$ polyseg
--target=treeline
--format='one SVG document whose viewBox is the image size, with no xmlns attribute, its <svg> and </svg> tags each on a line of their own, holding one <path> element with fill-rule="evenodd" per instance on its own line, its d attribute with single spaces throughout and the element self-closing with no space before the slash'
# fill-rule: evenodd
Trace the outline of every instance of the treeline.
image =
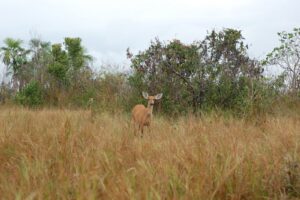
<svg viewBox="0 0 300 200">
<path fill-rule="evenodd" d="M 104 72 L 96 72 L 91 69 L 92 57 L 85 51 L 80 38 L 65 38 L 62 44 L 53 44 L 36 39 L 30 40 L 27 49 L 21 40 L 9 38 L 4 40 L 4 46 L 0 49 L 2 63 L 6 66 L 6 80 L 1 83 L 0 95 L 2 103 L 14 103 L 32 107 L 48 106 L 67 107 L 84 107 L 91 106 L 100 111 L 117 111 L 122 110 L 129 111 L 134 104 L 143 102 L 141 95 L 142 90 L 153 94 L 160 92 L 164 94 L 163 99 L 156 108 L 167 114 L 179 114 L 191 112 L 197 113 L 215 110 L 220 110 L 233 112 L 241 116 L 269 112 L 276 102 L 286 99 L 295 103 L 299 102 L 300 92 L 300 29 L 295 28 L 292 32 L 282 32 L 278 34 L 281 45 L 277 47 L 262 60 L 251 58 L 248 53 L 248 47 L 243 38 L 241 31 L 233 29 L 226 29 L 208 32 L 205 38 L 186 45 L 178 40 L 167 41 L 153 40 L 147 49 L 134 55 L 127 49 L 127 56 L 131 63 L 131 69 L 130 73 L 117 72 L 113 73 Z M 265 77 L 264 70 L 266 66 L 278 66 L 282 68 L 283 73 L 273 77 Z M 93 98 L 93 105 L 90 104 Z"/>
</svg>

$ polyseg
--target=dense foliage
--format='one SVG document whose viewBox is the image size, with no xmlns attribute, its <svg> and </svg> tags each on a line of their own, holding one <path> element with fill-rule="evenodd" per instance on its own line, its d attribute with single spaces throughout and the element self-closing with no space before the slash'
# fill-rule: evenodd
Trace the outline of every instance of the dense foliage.
<svg viewBox="0 0 300 200">
<path fill-rule="evenodd" d="M 135 54 L 127 50 L 127 56 L 131 62 L 131 73 L 118 72 L 112 73 L 103 72 L 97 73 L 91 69 L 92 57 L 87 54 L 80 38 L 65 38 L 63 43 L 52 44 L 35 38 L 29 41 L 28 49 L 24 47 L 23 41 L 16 39 L 8 38 L 4 40 L 4 45 L 0 51 L 2 62 L 6 67 L 8 82 L 2 82 L 0 93 L 2 102 L 17 102 L 26 106 L 38 106 L 46 105 L 50 106 L 87 107 L 91 99 L 94 99 L 93 107 L 100 111 L 106 110 L 111 111 L 125 110 L 129 111 L 135 103 L 143 103 L 140 92 L 145 91 L 152 93 L 164 92 L 164 97 L 155 108 L 167 114 L 179 114 L 192 112 L 196 113 L 214 110 L 220 110 L 233 112 L 241 116 L 268 112 L 275 101 L 282 96 L 292 94 L 298 101 L 300 75 L 299 70 L 299 36 L 300 30 L 296 29 L 291 33 L 283 32 L 279 34 L 281 45 L 273 50 L 264 60 L 260 61 L 250 57 L 248 53 L 248 46 L 245 41 L 240 30 L 230 29 L 224 29 L 220 31 L 211 30 L 203 40 L 194 41 L 190 44 L 186 44 L 176 39 L 169 41 L 162 41 L 157 38 L 151 42 L 148 48 Z M 278 65 L 284 69 L 284 73 L 272 78 L 264 76 L 264 68 L 268 65 Z"/>
<path fill-rule="evenodd" d="M 136 55 L 132 55 L 128 49 L 128 56 L 132 62 L 133 73 L 129 78 L 129 82 L 131 86 L 135 91 L 134 95 L 138 96 L 140 91 L 147 90 L 153 93 L 160 91 L 164 92 L 164 99 L 162 102 L 162 108 L 165 113 L 178 113 L 191 111 L 195 112 L 199 111 L 216 109 L 230 110 L 243 115 L 247 113 L 266 111 L 271 105 L 269 101 L 275 94 L 278 95 L 279 86 L 274 86 L 272 81 L 266 79 L 263 75 L 263 68 L 260 62 L 248 56 L 248 46 L 244 44 L 244 39 L 240 31 L 232 29 L 226 29 L 220 32 L 212 31 L 201 41 L 196 41 L 192 44 L 184 44 L 178 40 L 174 40 L 166 43 L 162 42 L 157 39 L 153 41 L 147 50 L 140 52 Z"/>
</svg>

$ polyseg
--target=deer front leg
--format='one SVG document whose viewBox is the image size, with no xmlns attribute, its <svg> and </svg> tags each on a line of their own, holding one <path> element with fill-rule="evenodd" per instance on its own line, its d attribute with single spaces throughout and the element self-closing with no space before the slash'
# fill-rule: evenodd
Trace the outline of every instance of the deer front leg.
<svg viewBox="0 0 300 200">
<path fill-rule="evenodd" d="M 138 124 L 138 131 L 137 135 L 139 135 L 141 131 L 141 126 L 142 125 Z"/>
</svg>

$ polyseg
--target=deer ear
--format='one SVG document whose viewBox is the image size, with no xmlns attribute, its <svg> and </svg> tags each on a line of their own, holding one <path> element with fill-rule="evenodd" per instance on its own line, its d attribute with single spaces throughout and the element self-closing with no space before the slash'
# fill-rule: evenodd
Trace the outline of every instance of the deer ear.
<svg viewBox="0 0 300 200">
<path fill-rule="evenodd" d="M 148 99 L 148 93 L 146 92 L 142 92 L 142 96 L 146 99 Z"/>
<path fill-rule="evenodd" d="M 163 95 L 164 94 L 160 93 L 156 95 L 155 98 L 157 100 L 161 99 Z"/>
</svg>

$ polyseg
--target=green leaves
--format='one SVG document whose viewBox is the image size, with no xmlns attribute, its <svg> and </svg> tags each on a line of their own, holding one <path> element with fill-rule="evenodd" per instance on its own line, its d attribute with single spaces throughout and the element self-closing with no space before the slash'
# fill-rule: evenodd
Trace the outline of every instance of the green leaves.
<svg viewBox="0 0 300 200">
<path fill-rule="evenodd" d="M 66 52 L 67 51 L 62 50 L 61 44 L 53 44 L 52 46 L 52 50 L 51 52 L 53 60 L 49 65 L 48 68 L 48 72 L 61 84 L 66 84 L 67 82 L 68 75 L 67 74 L 69 69 L 68 56 Z"/>
<path fill-rule="evenodd" d="M 4 43 L 8 48 L 18 50 L 23 50 L 25 49 L 21 48 L 21 44 L 24 42 L 22 40 L 10 38 L 6 38 L 4 41 Z"/>
<path fill-rule="evenodd" d="M 62 82 L 66 82 L 67 80 L 67 76 L 68 68 L 67 66 L 62 64 L 58 62 L 54 62 L 56 63 L 51 64 L 48 69 L 48 72 L 60 81 Z"/>
<path fill-rule="evenodd" d="M 85 55 L 84 49 L 81 44 L 81 39 L 79 38 L 67 38 L 69 37 L 65 38 L 65 42 L 64 43 L 66 50 L 68 56 L 69 62 L 70 67 L 74 70 L 78 70 L 88 63 L 86 62 L 88 62 L 92 60 L 92 57 L 88 55 Z"/>
</svg>

